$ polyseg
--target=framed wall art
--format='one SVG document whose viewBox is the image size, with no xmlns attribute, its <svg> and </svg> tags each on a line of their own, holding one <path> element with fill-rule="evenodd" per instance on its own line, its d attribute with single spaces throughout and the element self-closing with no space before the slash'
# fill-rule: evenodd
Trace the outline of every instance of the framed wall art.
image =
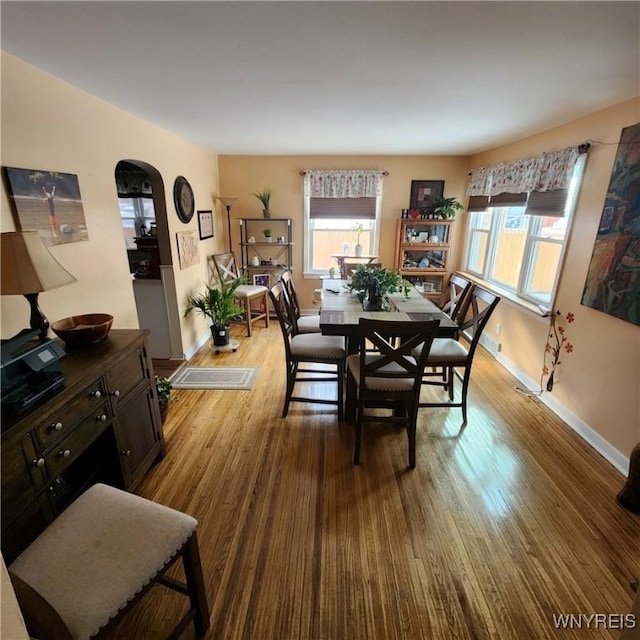
<svg viewBox="0 0 640 640">
<path fill-rule="evenodd" d="M 433 210 L 436 198 L 442 197 L 444 192 L 444 180 L 412 180 L 411 184 L 410 205 L 410 210 L 419 210 L 427 213 Z"/>
<path fill-rule="evenodd" d="M 270 287 L 270 281 L 269 274 L 254 274 L 253 277 L 253 284 L 256 286 L 264 286 L 268 288 Z"/>
<path fill-rule="evenodd" d="M 77 175 L 57 172 L 9 167 L 3 167 L 3 173 L 17 231 L 37 230 L 44 244 L 48 246 L 89 240 Z"/>
<path fill-rule="evenodd" d="M 214 236 L 213 219 L 213 214 L 212 210 L 200 210 L 197 212 L 198 216 L 199 236 L 201 240 L 211 238 Z"/>
<path fill-rule="evenodd" d="M 182 232 L 176 232 L 180 271 L 200 262 L 199 251 L 199 241 L 197 231 L 180 231 Z"/>
<path fill-rule="evenodd" d="M 640 176 L 640 167 L 637 150 L 640 146 L 640 123 L 623 128 L 611 173 L 609 186 L 606 195 L 582 296 L 582 304 L 640 327 L 640 276 Z"/>
</svg>

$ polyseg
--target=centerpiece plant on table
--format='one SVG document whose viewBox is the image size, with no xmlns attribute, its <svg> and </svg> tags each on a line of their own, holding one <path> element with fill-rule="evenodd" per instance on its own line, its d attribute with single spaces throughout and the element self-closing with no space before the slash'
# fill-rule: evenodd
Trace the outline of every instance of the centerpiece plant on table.
<svg viewBox="0 0 640 640">
<path fill-rule="evenodd" d="M 397 270 L 389 269 L 378 265 L 373 267 L 362 264 L 357 266 L 352 275 L 351 282 L 346 285 L 350 290 L 357 292 L 363 303 L 364 311 L 372 311 L 390 308 L 388 294 L 403 291 L 407 295 L 403 280 Z"/>
</svg>

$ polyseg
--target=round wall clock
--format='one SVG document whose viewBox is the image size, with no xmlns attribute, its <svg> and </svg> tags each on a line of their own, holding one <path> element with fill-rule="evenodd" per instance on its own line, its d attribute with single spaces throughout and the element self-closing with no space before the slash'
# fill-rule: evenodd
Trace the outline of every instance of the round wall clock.
<svg viewBox="0 0 640 640">
<path fill-rule="evenodd" d="M 188 181 L 182 176 L 178 176 L 175 181 L 173 190 L 174 202 L 178 217 L 184 223 L 189 223 L 193 216 L 195 205 L 193 191 Z"/>
</svg>

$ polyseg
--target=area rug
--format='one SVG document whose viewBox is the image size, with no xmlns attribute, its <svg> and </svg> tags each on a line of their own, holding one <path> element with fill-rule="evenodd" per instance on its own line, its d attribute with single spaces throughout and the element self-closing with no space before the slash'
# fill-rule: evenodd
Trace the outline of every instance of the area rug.
<svg viewBox="0 0 640 640">
<path fill-rule="evenodd" d="M 170 380 L 174 389 L 212 389 L 235 390 L 249 390 L 253 387 L 259 368 L 201 367 L 183 367 Z"/>
</svg>

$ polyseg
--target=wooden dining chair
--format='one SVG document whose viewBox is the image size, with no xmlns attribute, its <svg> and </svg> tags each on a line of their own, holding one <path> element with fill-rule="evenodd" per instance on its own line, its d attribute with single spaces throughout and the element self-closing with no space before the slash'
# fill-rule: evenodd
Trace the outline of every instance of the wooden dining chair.
<svg viewBox="0 0 640 640">
<path fill-rule="evenodd" d="M 351 278 L 352 273 L 356 270 L 359 265 L 363 265 L 369 268 L 373 268 L 377 266 L 381 266 L 381 263 L 379 259 L 368 259 L 364 258 L 360 259 L 354 257 L 354 258 L 347 260 L 343 260 L 341 263 L 341 273 L 340 275 L 342 279 L 347 280 Z"/>
<path fill-rule="evenodd" d="M 280 279 L 284 286 L 284 288 L 289 304 L 291 317 L 294 324 L 294 333 L 320 333 L 321 331 L 319 324 L 320 317 L 317 313 L 313 315 L 302 315 L 298 298 L 293 279 L 293 275 L 291 270 L 286 270 L 281 274 Z"/>
<path fill-rule="evenodd" d="M 278 282 L 268 291 L 279 322 L 284 341 L 287 376 L 285 399 L 282 417 L 286 417 L 291 402 L 297 402 L 336 405 L 338 409 L 338 420 L 344 420 L 344 392 L 345 354 L 344 339 L 340 336 L 327 336 L 316 333 L 294 333 L 294 320 L 291 317 L 283 282 Z M 337 386 L 337 396 L 335 400 L 322 398 L 294 395 L 295 383 L 312 382 L 330 382 L 335 382 Z M 330 371 L 305 367 L 300 365 L 322 364 L 331 365 L 336 368 Z"/>
<path fill-rule="evenodd" d="M 265 327 L 269 326 L 268 288 L 260 285 L 246 284 L 241 284 L 236 290 L 235 294 L 239 303 L 243 308 L 248 337 L 252 336 L 252 323 L 264 319 Z M 235 280 L 242 276 L 238 269 L 233 253 L 223 253 L 209 256 L 209 270 L 210 284 L 217 278 L 225 284 Z M 259 304 L 258 308 L 251 306 L 255 301 Z"/>
<path fill-rule="evenodd" d="M 448 392 L 449 402 L 421 402 L 419 407 L 461 407 L 463 419 L 461 429 L 467 425 L 467 397 L 474 356 L 482 334 L 492 314 L 501 298 L 477 285 L 473 285 L 459 312 L 459 339 L 449 338 L 438 338 L 434 341 L 426 363 L 427 367 L 444 368 L 445 374 L 443 380 L 433 380 L 430 374 L 423 376 L 423 384 L 444 387 Z M 457 376 L 462 382 L 461 400 L 455 403 L 454 380 Z"/>
<path fill-rule="evenodd" d="M 196 533 L 197 522 L 192 516 L 99 482 L 89 488 L 40 534 L 8 567 L 14 590 L 30 635 L 41 640 L 80 640 L 113 638 L 116 626 L 131 607 L 155 584 L 161 584 L 189 598 L 190 606 L 169 637 L 176 638 L 193 621 L 196 638 L 204 637 L 210 624 L 208 607 Z M 167 571 L 178 559 L 182 559 L 185 583 L 165 575 Z M 155 624 L 151 615 L 149 625 Z"/>
<path fill-rule="evenodd" d="M 452 273 L 449 278 L 448 285 L 448 293 L 446 302 L 441 309 L 455 321 L 459 321 L 459 316 L 467 297 L 471 290 L 473 283 L 456 273 Z"/>
<path fill-rule="evenodd" d="M 416 465 L 416 428 L 422 379 L 427 357 L 439 325 L 439 320 L 421 321 L 390 321 L 361 318 L 359 322 L 360 332 L 360 353 L 347 357 L 347 394 L 355 395 L 356 413 L 356 437 L 353 464 L 359 466 L 363 424 L 367 422 L 391 422 L 405 427 L 408 435 L 408 446 L 409 468 L 414 469 Z M 369 409 L 390 409 L 392 414 L 368 413 Z M 373 345 L 375 353 L 368 352 L 366 345 Z"/>
</svg>

